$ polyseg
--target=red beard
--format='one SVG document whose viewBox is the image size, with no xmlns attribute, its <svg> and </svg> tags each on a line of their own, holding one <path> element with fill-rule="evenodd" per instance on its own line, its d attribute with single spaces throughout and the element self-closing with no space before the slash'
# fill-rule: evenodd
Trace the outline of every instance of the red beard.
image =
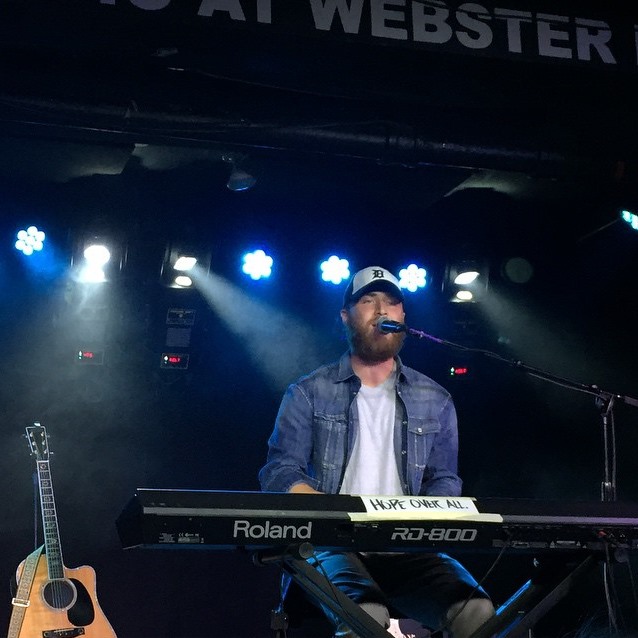
<svg viewBox="0 0 638 638">
<path fill-rule="evenodd" d="M 350 347 L 351 352 L 356 355 L 364 361 L 370 363 L 378 363 L 395 357 L 400 351 L 403 345 L 405 338 L 405 333 L 396 333 L 381 335 L 375 328 L 372 332 L 368 326 L 359 326 L 354 323 L 345 323 L 346 333 Z"/>
</svg>

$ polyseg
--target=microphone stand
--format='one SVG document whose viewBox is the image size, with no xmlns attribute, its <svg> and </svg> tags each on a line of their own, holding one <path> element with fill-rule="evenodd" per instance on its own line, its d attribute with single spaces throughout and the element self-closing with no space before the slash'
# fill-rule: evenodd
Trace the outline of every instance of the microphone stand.
<svg viewBox="0 0 638 638">
<path fill-rule="evenodd" d="M 425 338 L 441 345 L 458 349 L 468 352 L 478 353 L 524 371 L 530 375 L 566 388 L 585 393 L 595 397 L 595 402 L 601 413 L 604 452 L 603 475 L 601 486 L 601 501 L 616 501 L 616 468 L 615 427 L 613 411 L 614 405 L 618 400 L 634 407 L 638 407 L 638 399 L 616 393 L 603 390 L 595 385 L 587 385 L 564 378 L 525 364 L 521 360 L 508 359 L 496 353 L 482 349 L 471 348 L 436 337 L 419 330 L 405 326 L 405 332 L 420 339 Z"/>
<path fill-rule="evenodd" d="M 596 405 L 601 412 L 604 453 L 604 463 L 603 478 L 601 485 L 601 502 L 612 502 L 616 500 L 616 466 L 615 427 L 613 411 L 615 402 L 620 401 L 638 408 L 638 399 L 603 390 L 597 386 L 579 383 L 544 371 L 525 364 L 519 360 L 511 360 L 491 351 L 463 346 L 428 334 L 416 329 L 401 325 L 401 329 L 410 335 L 427 339 L 439 344 L 469 352 L 478 353 L 524 371 L 530 375 L 570 389 L 594 396 Z M 520 615 L 503 633 L 498 634 L 499 638 L 523 636 L 521 632 L 528 631 L 527 636 L 532 636 L 532 627 L 541 615 L 565 595 L 581 572 L 590 569 L 592 556 L 589 556 L 580 566 L 541 600 L 521 619 Z M 485 623 L 473 634 L 471 638 L 488 638 L 494 635 L 501 618 L 505 621 L 513 614 L 519 612 L 527 604 L 533 604 L 533 596 L 541 597 L 545 590 L 541 581 L 535 582 L 534 577 L 526 583 L 503 605 L 497 610 L 496 615 Z M 605 561 L 603 568 L 603 580 L 607 599 L 609 599 L 610 562 Z M 614 610 L 610 605 L 608 609 L 611 624 L 615 628 L 616 622 Z"/>
<path fill-rule="evenodd" d="M 499 637 L 522 638 L 523 634 L 531 636 L 533 627 L 539 618 L 569 592 L 575 582 L 595 565 L 594 555 L 591 554 L 562 580 L 553 580 L 540 571 L 533 576 L 506 602 L 497 609 L 495 616 L 486 622 L 472 634 L 472 638 L 490 638 L 498 633 Z M 603 478 L 600 491 L 600 499 L 605 502 L 612 502 L 616 500 L 616 439 L 614 429 L 614 405 L 618 400 L 638 408 L 638 399 L 603 390 L 595 385 L 587 385 L 561 377 L 527 365 L 517 359 L 507 359 L 494 352 L 465 346 L 432 336 L 421 330 L 402 325 L 401 329 L 409 335 L 468 352 L 475 352 L 518 369 L 540 379 L 593 396 L 601 413 L 603 430 L 604 462 Z M 603 579 L 611 626 L 616 627 L 615 613 L 610 601 L 609 583 L 610 577 L 610 569 L 609 548 L 603 566 Z M 500 632 L 506 623 L 510 623 L 504 632 Z M 526 612 L 521 613 L 524 608 L 528 608 Z"/>
</svg>

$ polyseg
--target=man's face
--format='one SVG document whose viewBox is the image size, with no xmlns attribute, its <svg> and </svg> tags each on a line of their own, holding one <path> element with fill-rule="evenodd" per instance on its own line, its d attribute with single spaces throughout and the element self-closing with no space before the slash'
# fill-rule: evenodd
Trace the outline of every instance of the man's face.
<svg viewBox="0 0 638 638">
<path fill-rule="evenodd" d="M 405 333 L 381 333 L 376 326 L 380 317 L 384 316 L 391 320 L 403 323 L 405 315 L 402 302 L 389 293 L 378 291 L 373 291 L 361 297 L 356 304 L 347 309 L 342 309 L 341 314 L 352 353 L 358 356 L 363 360 L 371 363 L 380 362 L 396 356 L 402 347 L 405 337 Z"/>
</svg>

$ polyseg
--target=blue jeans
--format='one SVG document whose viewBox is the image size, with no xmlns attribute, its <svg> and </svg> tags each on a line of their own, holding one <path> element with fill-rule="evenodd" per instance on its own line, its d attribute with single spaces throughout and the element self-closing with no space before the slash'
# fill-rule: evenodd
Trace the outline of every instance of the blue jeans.
<svg viewBox="0 0 638 638">
<path fill-rule="evenodd" d="M 433 630 L 445 625 L 446 613 L 450 606 L 467 598 L 490 598 L 471 575 L 458 561 L 443 553 L 354 553 L 322 551 L 317 553 L 308 561 L 356 603 L 378 603 L 387 607 L 392 618 L 410 618 Z M 327 607 L 324 612 L 336 626 L 340 621 Z"/>
</svg>

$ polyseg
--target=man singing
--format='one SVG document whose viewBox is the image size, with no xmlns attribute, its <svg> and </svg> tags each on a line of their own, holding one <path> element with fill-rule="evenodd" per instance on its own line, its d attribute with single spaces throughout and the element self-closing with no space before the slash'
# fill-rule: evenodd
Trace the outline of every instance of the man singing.
<svg viewBox="0 0 638 638">
<path fill-rule="evenodd" d="M 405 323 L 404 298 L 397 278 L 383 267 L 371 266 L 357 272 L 346 287 L 341 315 L 350 349 L 336 362 L 323 366 L 289 386 L 282 401 L 269 442 L 267 462 L 259 473 L 263 491 L 368 495 L 403 495 L 456 496 L 461 494 L 461 481 L 457 473 L 458 439 L 456 412 L 450 394 L 432 379 L 402 364 L 399 355 L 406 333 L 380 330 L 381 319 Z M 446 628 L 454 638 L 467 638 L 495 613 L 488 595 L 460 563 L 443 553 L 332 552 L 320 551 L 313 556 L 330 581 L 384 627 L 389 627 L 390 616 L 411 618 L 434 630 Z M 354 633 L 326 607 L 324 612 L 335 626 L 335 637 L 354 638 Z"/>
</svg>

